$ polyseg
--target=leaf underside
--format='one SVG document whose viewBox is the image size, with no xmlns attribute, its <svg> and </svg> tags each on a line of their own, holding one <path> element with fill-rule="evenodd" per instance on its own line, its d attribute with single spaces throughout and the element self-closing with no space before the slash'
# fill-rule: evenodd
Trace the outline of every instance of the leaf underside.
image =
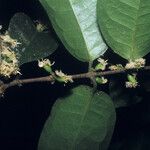
<svg viewBox="0 0 150 150">
<path fill-rule="evenodd" d="M 150 25 L 150 4 L 149 0 L 98 0 L 97 12 L 98 14 L 98 20 L 101 30 L 106 41 L 111 48 L 118 54 L 124 58 L 128 60 L 134 60 L 140 58 L 144 56 L 150 52 L 150 29 L 149 31 Z"/>
<path fill-rule="evenodd" d="M 70 94 L 66 97 L 58 100 L 53 107 L 51 117 L 47 121 L 44 128 L 40 138 L 39 145 L 39 150 L 47 150 L 49 149 L 62 150 L 106 150 L 109 144 L 112 134 L 115 122 L 115 109 L 111 99 L 108 95 L 102 92 L 99 92 L 93 95 L 93 92 L 91 88 L 86 86 L 80 86 L 73 89 Z"/>
<path fill-rule="evenodd" d="M 43 5 L 47 12 L 51 21 L 56 32 L 67 49 L 74 57 L 82 61 L 84 61 L 88 62 L 93 60 L 97 58 L 104 53 L 107 49 L 107 47 L 102 38 L 98 26 L 96 18 L 96 8 L 97 0 L 45 0 L 40 0 L 41 4 Z"/>
<path fill-rule="evenodd" d="M 57 49 L 58 45 L 57 43 L 50 33 L 46 32 L 38 32 L 35 26 L 32 21 L 28 16 L 23 13 L 16 13 L 12 18 L 10 22 L 8 31 L 11 37 L 15 39 L 17 39 L 18 42 L 21 43 L 14 51 L 17 51 L 15 52 L 19 53 L 19 59 L 20 65 L 25 63 L 40 59 L 48 56 L 51 54 Z"/>
</svg>

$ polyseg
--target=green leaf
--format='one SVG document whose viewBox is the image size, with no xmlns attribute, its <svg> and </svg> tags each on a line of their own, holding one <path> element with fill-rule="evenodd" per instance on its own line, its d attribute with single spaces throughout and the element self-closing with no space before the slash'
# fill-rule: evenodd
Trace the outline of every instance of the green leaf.
<svg viewBox="0 0 150 150">
<path fill-rule="evenodd" d="M 21 44 L 15 50 L 18 54 L 19 52 L 20 60 L 19 58 L 20 65 L 24 63 L 25 63 L 40 59 L 41 58 L 49 56 L 51 54 L 57 49 L 58 45 L 54 38 L 53 38 L 49 32 L 38 32 L 35 26 L 30 18 L 26 15 L 22 13 L 16 13 L 12 18 L 10 22 L 8 31 L 11 37 L 18 40 Z"/>
<path fill-rule="evenodd" d="M 111 48 L 118 54 L 124 58 L 128 60 L 134 60 L 140 58 L 144 56 L 150 52 L 150 29 L 149 31 L 150 23 L 150 4 L 148 0 L 98 0 L 97 13 L 98 11 L 98 20 L 101 30 L 106 41 Z"/>
<path fill-rule="evenodd" d="M 107 50 L 107 46 L 106 45 L 102 39 L 98 26 L 96 19 L 96 6 L 97 0 L 40 0 L 40 1 L 46 10 L 51 21 L 56 32 L 67 49 L 74 57 L 82 61 L 86 61 L 87 62 L 92 61 L 97 58 L 101 55 Z"/>
<path fill-rule="evenodd" d="M 100 150 L 106 150 L 109 144 L 112 135 L 115 122 L 115 109 L 111 99 L 106 93 L 100 92 L 93 94 L 93 90 L 89 87 L 85 86 L 81 86 L 74 88 L 68 96 L 60 99 L 56 102 L 52 110 L 51 118 L 48 118 L 40 138 L 39 145 L 39 150 Z"/>
</svg>

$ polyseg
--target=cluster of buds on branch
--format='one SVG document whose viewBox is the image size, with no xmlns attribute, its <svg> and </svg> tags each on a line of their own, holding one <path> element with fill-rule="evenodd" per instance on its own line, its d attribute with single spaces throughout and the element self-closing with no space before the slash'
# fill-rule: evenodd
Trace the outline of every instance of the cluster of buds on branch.
<svg viewBox="0 0 150 150">
<path fill-rule="evenodd" d="M 97 71 L 103 71 L 107 69 L 113 71 L 121 70 L 125 69 L 123 70 L 137 69 L 137 70 L 142 68 L 145 67 L 146 62 L 145 59 L 141 58 L 137 59 L 134 61 L 128 61 L 130 62 L 126 64 L 124 68 L 124 66 L 120 64 L 112 65 L 108 66 L 108 60 L 105 60 L 101 58 L 98 59 L 98 63 L 95 67 L 94 70 Z M 136 74 L 128 74 L 127 77 L 128 81 L 125 84 L 126 87 L 129 88 L 136 88 L 138 86 L 138 82 L 137 79 Z M 108 80 L 106 78 L 102 77 L 97 77 L 96 80 L 96 82 L 100 84 L 104 84 L 108 82 Z"/>
<path fill-rule="evenodd" d="M 73 82 L 73 80 L 71 76 L 64 74 L 61 70 L 59 71 L 57 70 L 53 71 L 52 66 L 53 66 L 55 62 L 51 63 L 52 62 L 48 59 L 44 59 L 44 61 L 42 58 L 41 62 L 39 59 L 38 64 L 38 65 L 41 69 L 42 68 L 50 74 L 51 74 L 56 81 L 64 83 Z"/>
<path fill-rule="evenodd" d="M 106 70 L 115 71 L 128 70 L 133 69 L 137 69 L 137 70 L 144 67 L 145 65 L 145 59 L 141 58 L 136 60 L 133 62 L 130 61 L 129 64 L 128 62 L 124 68 L 123 65 L 119 64 L 114 65 L 110 65 L 108 64 L 108 60 L 105 60 L 101 58 L 98 59 L 98 63 L 92 70 L 96 73 L 105 72 Z M 54 61 L 52 64 L 50 60 L 46 59 L 39 61 L 38 62 L 38 66 L 45 69 L 49 74 L 53 76 L 55 82 L 56 81 L 64 83 L 73 82 L 73 76 L 64 74 L 61 70 L 59 71 L 57 70 L 53 71 L 52 66 L 54 65 Z M 128 74 L 127 77 L 128 81 L 126 81 L 125 86 L 128 88 L 136 88 L 138 85 L 136 74 Z M 105 84 L 109 81 L 103 76 L 94 77 L 97 84 Z M 134 68 L 127 68 L 132 64 L 134 64 Z"/>
<path fill-rule="evenodd" d="M 146 63 L 145 59 L 141 58 L 138 58 L 140 59 L 136 59 L 135 61 L 130 61 L 130 62 L 126 64 L 125 68 L 128 69 L 139 69 L 144 67 Z"/>
<path fill-rule="evenodd" d="M 98 60 L 98 64 L 95 66 L 94 70 L 97 71 L 102 71 L 106 70 L 108 64 L 108 60 L 105 60 L 101 58 L 98 58 L 97 62 Z M 103 77 L 97 77 L 96 80 L 97 83 L 100 84 L 105 84 L 109 81 L 105 78 Z"/>
<path fill-rule="evenodd" d="M 145 67 L 146 62 L 145 59 L 141 58 L 138 59 L 134 60 L 136 61 L 130 61 L 130 62 L 126 64 L 125 69 L 137 69 L 137 70 L 142 68 Z M 136 88 L 138 85 L 138 83 L 136 74 L 128 74 L 127 77 L 128 81 L 126 83 L 126 87 L 129 88 Z"/>
</svg>

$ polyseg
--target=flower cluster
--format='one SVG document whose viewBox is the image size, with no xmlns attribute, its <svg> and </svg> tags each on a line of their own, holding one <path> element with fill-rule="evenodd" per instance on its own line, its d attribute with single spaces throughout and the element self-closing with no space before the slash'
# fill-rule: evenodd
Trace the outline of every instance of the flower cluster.
<svg viewBox="0 0 150 150">
<path fill-rule="evenodd" d="M 22 43 L 20 43 L 15 39 L 11 38 L 9 34 L 8 33 L 7 31 L 4 35 L 0 35 L 0 39 L 1 39 L 3 43 L 8 44 L 8 46 L 12 47 L 10 48 L 15 48 L 20 44 Z"/>
<path fill-rule="evenodd" d="M 141 58 L 138 58 L 140 59 L 136 59 L 135 61 L 130 61 L 130 62 L 126 64 L 125 68 L 128 69 L 139 69 L 144 67 L 146 63 L 145 59 Z"/>
<path fill-rule="evenodd" d="M 49 59 L 41 59 L 43 60 L 38 60 L 38 65 L 41 69 L 42 68 L 47 65 L 51 67 L 52 66 L 53 66 L 55 62 L 51 63 Z"/>
<path fill-rule="evenodd" d="M 131 74 L 133 75 L 128 74 L 127 79 L 128 77 L 128 81 L 126 83 L 126 87 L 129 88 L 136 88 L 138 86 L 137 77 L 136 79 L 136 74 Z"/>
<path fill-rule="evenodd" d="M 44 68 L 47 72 L 52 73 L 52 68 L 51 68 L 55 63 L 56 62 L 50 63 L 52 62 L 48 59 L 41 59 L 43 60 L 38 60 L 38 65 L 40 68 Z"/>
<path fill-rule="evenodd" d="M 101 70 L 103 71 L 107 68 L 106 67 L 108 64 L 107 60 L 105 60 L 101 58 L 99 58 L 98 61 L 99 63 L 96 65 L 95 70 Z"/>
<path fill-rule="evenodd" d="M 13 49 L 10 48 L 14 48 L 17 47 L 19 43 L 18 44 L 17 40 L 11 38 L 7 32 L 5 35 L 0 35 L 0 74 L 1 76 L 8 77 L 8 78 L 12 75 L 20 74 L 19 69 L 17 56 L 15 52 L 11 50 Z"/>
<path fill-rule="evenodd" d="M 66 83 L 71 82 L 72 84 L 73 81 L 72 76 L 67 75 L 65 74 L 60 70 L 61 71 L 56 70 L 55 72 L 56 76 L 56 79 L 57 81 Z"/>
<path fill-rule="evenodd" d="M 120 64 L 115 64 L 117 65 L 113 65 L 109 66 L 109 69 L 113 71 L 114 70 L 121 70 L 125 68 Z"/>
</svg>

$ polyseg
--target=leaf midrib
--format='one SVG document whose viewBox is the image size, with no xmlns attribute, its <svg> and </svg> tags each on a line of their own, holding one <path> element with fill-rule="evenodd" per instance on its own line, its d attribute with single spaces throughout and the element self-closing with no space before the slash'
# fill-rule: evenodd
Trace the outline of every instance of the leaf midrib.
<svg viewBox="0 0 150 150">
<path fill-rule="evenodd" d="M 82 116 L 82 117 L 79 127 L 77 131 L 77 133 L 73 141 L 73 144 L 71 148 L 73 150 L 76 144 L 76 140 L 77 140 L 80 133 L 81 127 L 82 129 L 83 122 L 86 116 L 88 110 L 91 105 L 93 98 L 91 97 L 95 95 L 94 94 L 93 92 L 90 96 L 89 101 L 87 104 L 87 107 L 86 105 L 85 110 Z M 90 92 L 92 92 L 91 90 Z"/>
<path fill-rule="evenodd" d="M 135 40 L 137 28 L 137 23 L 139 16 L 139 12 L 141 8 L 140 5 L 141 7 L 141 0 L 139 0 L 139 6 L 137 10 L 137 14 L 134 22 L 135 22 L 135 25 L 132 36 L 132 41 L 133 45 L 131 51 L 130 58 L 131 62 L 134 58 L 134 50 L 136 54 L 135 48 L 136 48 Z"/>
</svg>

